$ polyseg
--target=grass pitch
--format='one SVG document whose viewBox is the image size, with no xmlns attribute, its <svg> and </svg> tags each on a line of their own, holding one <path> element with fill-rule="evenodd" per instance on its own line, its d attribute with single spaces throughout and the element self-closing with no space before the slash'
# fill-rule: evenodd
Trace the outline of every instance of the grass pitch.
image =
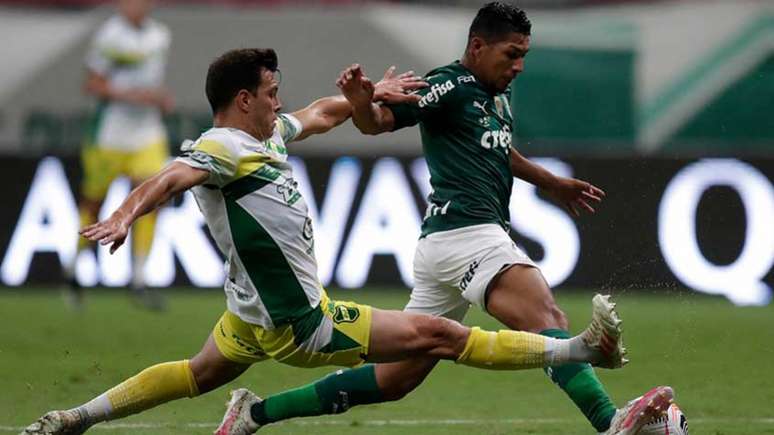
<svg viewBox="0 0 774 435">
<path fill-rule="evenodd" d="M 134 307 L 123 292 L 99 290 L 89 292 L 86 310 L 78 314 L 67 309 L 56 290 L 0 290 L 0 433 L 16 433 L 48 409 L 74 407 L 151 364 L 190 357 L 198 350 L 225 306 L 221 291 L 163 291 L 169 296 L 170 310 L 164 314 L 147 313 Z M 630 293 L 617 296 L 619 311 L 625 323 L 625 336 L 632 363 L 622 370 L 597 372 L 614 398 L 620 404 L 657 384 L 672 384 L 694 434 L 774 434 L 774 373 L 767 369 L 774 367 L 774 308 L 736 308 L 725 300 L 685 294 L 637 295 Z M 540 372 L 487 372 L 443 362 L 419 389 L 403 401 L 357 408 L 343 415 L 298 420 L 261 429 L 261 434 L 446 434 L 590 434 L 594 432 L 567 398 Z M 95 426 L 90 433 L 123 434 L 205 434 L 213 430 L 221 418 L 229 388 L 246 386 L 262 396 L 306 383 L 332 371 L 328 369 L 304 370 L 267 362 L 255 366 L 230 385 L 193 400 L 184 399 L 117 422 Z M 385 308 L 401 308 L 407 299 L 408 291 L 368 290 L 330 292 L 333 298 L 351 299 Z M 582 329 L 590 317 L 590 292 L 559 292 L 557 298 L 573 323 L 572 332 Z M 497 329 L 497 322 L 473 308 L 465 323 Z"/>
</svg>

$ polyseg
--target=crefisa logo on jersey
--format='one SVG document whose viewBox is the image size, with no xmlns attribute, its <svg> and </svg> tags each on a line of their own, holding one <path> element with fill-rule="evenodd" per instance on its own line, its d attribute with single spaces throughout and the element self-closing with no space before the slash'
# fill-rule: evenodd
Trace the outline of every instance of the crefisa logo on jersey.
<svg viewBox="0 0 774 435">
<path fill-rule="evenodd" d="M 501 148 L 507 151 L 510 147 L 512 142 L 512 136 L 510 128 L 505 124 L 501 130 L 485 131 L 482 136 L 480 142 L 481 146 L 486 149 L 494 149 Z"/>
<path fill-rule="evenodd" d="M 441 97 L 446 94 L 450 91 L 455 88 L 454 84 L 451 80 L 447 80 L 446 82 L 433 85 L 430 89 L 428 93 L 419 101 L 418 105 L 420 108 L 424 108 L 429 104 L 438 102 Z"/>
</svg>

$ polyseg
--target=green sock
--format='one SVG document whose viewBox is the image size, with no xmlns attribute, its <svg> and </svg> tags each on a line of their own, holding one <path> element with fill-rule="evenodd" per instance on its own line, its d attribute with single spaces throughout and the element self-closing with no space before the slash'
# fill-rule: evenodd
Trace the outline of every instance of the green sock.
<svg viewBox="0 0 774 435">
<path fill-rule="evenodd" d="M 590 365 L 583 363 L 573 363 L 560 366 L 545 368 L 546 373 L 570 398 L 582 412 L 597 431 L 602 432 L 608 429 L 616 410 L 615 406 Z M 550 337 L 566 339 L 572 337 L 567 331 L 556 329 L 548 329 L 539 334 Z"/>
<path fill-rule="evenodd" d="M 286 391 L 266 398 L 263 402 L 253 405 L 251 409 L 251 415 L 254 421 L 262 425 L 296 417 L 312 416 L 343 413 L 353 406 L 382 402 L 383 396 L 376 382 L 374 365 L 366 365 L 353 369 L 340 370 L 313 383 L 296 389 Z"/>
</svg>

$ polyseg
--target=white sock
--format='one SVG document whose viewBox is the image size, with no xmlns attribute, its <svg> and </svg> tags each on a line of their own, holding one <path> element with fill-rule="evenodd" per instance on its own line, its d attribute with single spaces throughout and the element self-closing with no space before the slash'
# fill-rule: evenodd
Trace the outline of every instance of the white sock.
<svg viewBox="0 0 774 435">
<path fill-rule="evenodd" d="M 86 425 L 91 426 L 100 422 L 108 420 L 113 410 L 112 406 L 107 396 L 107 393 L 103 393 L 90 401 L 70 411 L 75 411 L 80 415 L 81 419 L 85 419 Z"/>
<path fill-rule="evenodd" d="M 559 365 L 570 363 L 584 363 L 596 361 L 597 357 L 596 353 L 586 345 L 580 336 L 576 336 L 569 339 L 561 339 L 546 337 L 545 351 L 546 355 L 546 361 L 548 366 Z"/>
</svg>

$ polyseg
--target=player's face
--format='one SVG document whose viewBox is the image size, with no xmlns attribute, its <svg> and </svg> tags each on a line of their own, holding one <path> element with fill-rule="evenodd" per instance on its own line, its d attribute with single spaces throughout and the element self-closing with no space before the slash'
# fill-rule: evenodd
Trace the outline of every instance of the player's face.
<svg viewBox="0 0 774 435">
<path fill-rule="evenodd" d="M 122 15 L 135 25 L 141 25 L 152 9 L 153 4 L 153 0 L 119 0 L 118 4 L 118 8 Z"/>
<path fill-rule="evenodd" d="M 530 46 L 530 36 L 519 33 L 511 33 L 503 39 L 490 43 L 486 43 L 481 47 L 479 67 L 481 72 L 484 77 L 481 77 L 489 86 L 499 92 L 504 91 L 513 79 L 524 70 L 524 60 Z"/>
<path fill-rule="evenodd" d="M 262 69 L 261 74 L 261 82 L 250 105 L 251 117 L 255 125 L 257 130 L 261 135 L 260 139 L 264 140 L 271 137 L 277 117 L 277 114 L 282 108 L 280 100 L 278 96 L 279 85 L 278 74 L 267 69 Z"/>
</svg>

